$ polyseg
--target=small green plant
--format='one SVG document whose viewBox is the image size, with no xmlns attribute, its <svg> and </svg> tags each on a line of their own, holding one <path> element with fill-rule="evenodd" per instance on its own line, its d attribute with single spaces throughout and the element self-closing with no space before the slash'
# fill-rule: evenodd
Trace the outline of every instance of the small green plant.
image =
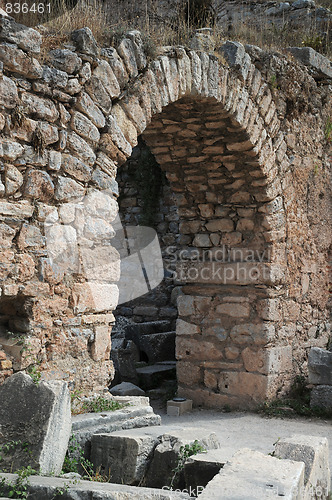
<svg viewBox="0 0 332 500">
<path fill-rule="evenodd" d="M 71 473 L 69 472 L 80 473 L 85 472 L 87 476 L 94 475 L 93 464 L 88 460 L 84 456 L 84 452 L 82 448 L 79 444 L 75 436 L 72 434 L 69 440 L 68 448 L 66 456 L 63 464 L 62 473 Z"/>
<path fill-rule="evenodd" d="M 325 137 L 328 142 L 332 142 L 332 120 L 328 119 L 326 124 L 325 127 Z"/>
<path fill-rule="evenodd" d="M 180 447 L 179 454 L 176 467 L 172 470 L 173 474 L 171 481 L 170 487 L 173 488 L 175 482 L 178 478 L 179 475 L 184 468 L 185 463 L 190 456 L 197 455 L 198 453 L 207 452 L 203 445 L 201 445 L 197 439 L 191 445 L 187 444 Z"/>
<path fill-rule="evenodd" d="M 108 476 L 107 476 L 100 473 L 100 468 L 94 473 L 93 465 L 89 460 L 84 457 L 84 452 L 82 448 L 79 444 L 75 436 L 72 434 L 70 438 L 67 453 L 63 465 L 62 474 L 72 472 L 81 474 L 85 480 L 100 482 L 109 482 L 110 478 L 110 472 Z"/>
<path fill-rule="evenodd" d="M 40 369 L 38 365 L 30 365 L 26 370 L 27 372 L 30 376 L 35 384 L 38 385 L 41 379 L 41 373 Z"/>
<path fill-rule="evenodd" d="M 270 77 L 269 82 L 272 89 L 276 89 L 280 88 L 278 86 L 278 82 L 276 74 L 271 74 Z"/>
<path fill-rule="evenodd" d="M 82 404 L 82 409 L 86 412 L 91 413 L 95 413 L 109 411 L 115 411 L 122 408 L 127 406 L 117 401 L 106 399 L 101 396 L 97 396 L 96 398 L 87 401 Z"/>
<path fill-rule="evenodd" d="M 0 484 L 0 495 L 9 497 L 7 498 L 23 499 L 27 499 L 29 495 L 29 490 L 28 492 L 29 484 L 29 477 L 38 473 L 30 466 L 24 467 L 15 472 L 18 476 L 14 482 L 9 481 L 4 478 L 1 479 Z"/>
</svg>

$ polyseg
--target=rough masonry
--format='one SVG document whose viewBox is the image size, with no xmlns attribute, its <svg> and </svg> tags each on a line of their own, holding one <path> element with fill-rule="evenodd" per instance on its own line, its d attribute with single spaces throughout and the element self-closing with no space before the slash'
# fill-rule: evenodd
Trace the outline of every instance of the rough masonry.
<svg viewBox="0 0 332 500">
<path fill-rule="evenodd" d="M 286 391 L 299 370 L 305 369 L 308 349 L 328 345 L 328 249 L 330 244 L 328 186 L 329 155 L 327 129 L 331 114 L 329 68 L 317 73 L 288 55 L 269 54 L 256 47 L 226 41 L 212 53 L 180 47 L 163 47 L 152 60 L 144 51 L 139 31 L 129 31 L 117 47 L 99 48 L 88 28 L 72 33 L 72 44 L 50 51 L 46 63 L 38 61 L 42 37 L 37 31 L 16 25 L 13 21 L 1 18 L 0 55 L 2 70 L 0 82 L 1 130 L 0 235 L 1 255 L 0 338 L 1 381 L 14 372 L 38 364 L 45 379 L 65 379 L 71 387 L 89 392 L 104 388 L 113 376 L 110 354 L 110 335 L 118 296 L 119 260 L 112 244 L 117 206 L 118 188 L 115 180 L 117 169 L 127 161 L 141 134 L 165 173 L 177 204 L 178 232 L 173 258 L 178 312 L 176 349 L 179 393 L 205 406 L 218 407 L 225 405 L 248 407 Z M 70 244 L 80 241 L 80 253 L 86 257 L 85 266 L 74 267 L 70 246 L 63 249 L 65 266 L 58 266 L 49 254 L 46 238 L 58 242 L 60 228 Z M 87 264 L 97 252 L 107 257 L 107 266 L 98 272 Z M 108 198 L 104 205 L 95 193 L 107 190 Z M 101 248 L 96 241 L 108 241 Z"/>
</svg>

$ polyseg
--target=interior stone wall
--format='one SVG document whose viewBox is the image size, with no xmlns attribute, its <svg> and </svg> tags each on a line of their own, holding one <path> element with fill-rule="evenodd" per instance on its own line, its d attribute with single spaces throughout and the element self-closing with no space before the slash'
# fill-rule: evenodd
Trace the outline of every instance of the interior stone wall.
<svg viewBox="0 0 332 500">
<path fill-rule="evenodd" d="M 260 54 L 235 42 L 226 42 L 213 54 L 176 47 L 161 48 L 157 59 L 148 61 L 139 32 L 128 32 L 117 48 L 99 48 L 88 28 L 73 33 L 73 46 L 51 51 L 46 65 L 37 61 L 42 39 L 35 30 L 18 28 L 15 23 L 2 19 L 0 58 L 3 64 L 0 82 L 1 166 L 1 292 L 0 303 L 2 380 L 13 371 L 36 365 L 44 378 L 64 378 L 72 387 L 87 392 L 103 389 L 113 376 L 110 354 L 110 334 L 118 298 L 119 256 L 112 246 L 116 223 L 118 188 L 115 180 L 117 168 L 128 159 L 141 133 L 166 175 L 177 202 L 181 242 L 174 255 L 174 281 L 179 287 L 177 333 L 177 374 L 180 394 L 192 397 L 195 403 L 213 407 L 230 406 L 250 407 L 287 390 L 298 370 L 305 370 L 306 355 L 310 346 L 327 344 L 327 254 L 330 243 L 327 180 L 329 162 L 325 126 L 329 110 L 328 89 L 315 81 L 304 67 L 282 55 Z M 281 75 L 280 88 L 270 87 L 270 69 Z M 57 265 L 50 251 L 50 241 L 62 258 L 62 266 Z M 74 257 L 78 243 L 80 251 L 77 263 Z M 94 266 L 97 255 L 102 265 Z M 102 199 L 97 192 L 107 192 Z"/>
</svg>

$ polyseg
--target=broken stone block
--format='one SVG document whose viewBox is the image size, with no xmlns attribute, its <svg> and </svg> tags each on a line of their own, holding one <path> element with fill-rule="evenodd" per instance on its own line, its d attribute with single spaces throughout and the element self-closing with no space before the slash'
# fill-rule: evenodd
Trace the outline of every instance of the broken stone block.
<svg viewBox="0 0 332 500">
<path fill-rule="evenodd" d="M 125 431 L 108 434 L 101 434 L 92 436 L 91 445 L 91 459 L 96 469 L 100 468 L 101 472 L 110 477 L 109 481 L 113 483 L 133 485 L 138 485 L 145 475 L 147 465 L 150 459 L 155 446 L 159 443 L 156 437 L 148 435 L 143 432 L 140 435 L 130 436 Z"/>
<path fill-rule="evenodd" d="M 298 60 L 304 64 L 308 67 L 310 72 L 316 80 L 317 79 L 332 78 L 332 65 L 330 60 L 314 50 L 310 47 L 289 47 L 287 50 Z"/>
<path fill-rule="evenodd" d="M 110 393 L 115 396 L 144 396 L 145 392 L 137 386 L 129 382 L 123 382 L 115 386 L 110 389 Z"/>
<path fill-rule="evenodd" d="M 327 438 L 321 437 L 296 435 L 290 438 L 285 438 L 278 441 L 275 448 L 275 456 L 278 458 L 302 462 L 305 464 L 304 479 L 305 490 L 303 500 L 310 500 L 315 497 L 312 493 L 321 489 L 328 499 L 328 494 L 330 490 L 329 448 Z"/>
<path fill-rule="evenodd" d="M 201 492 L 200 489 L 205 488 L 209 481 L 211 481 L 215 475 L 219 473 L 220 470 L 231 457 L 234 453 L 234 449 L 229 450 L 223 446 L 222 449 L 212 450 L 189 457 L 184 466 L 184 476 L 186 489 L 190 489 L 197 494 Z"/>
<path fill-rule="evenodd" d="M 252 500 L 274 500 L 280 497 L 287 498 L 291 500 L 303 500 L 304 464 L 300 462 L 296 462 L 288 460 L 280 460 L 274 457 L 267 456 L 259 452 L 246 449 L 241 449 L 232 458 L 207 485 L 203 492 L 197 497 L 201 500 L 208 500 L 222 498 L 229 500 L 249 499 Z"/>
<path fill-rule="evenodd" d="M 332 352 L 316 347 L 310 349 L 308 360 L 309 380 L 309 384 L 320 385 L 332 385 Z"/>
<path fill-rule="evenodd" d="M 71 418 L 70 395 L 67 383 L 60 381 L 42 382 L 36 385 L 30 376 L 22 372 L 18 372 L 7 379 L 0 388 L 0 446 L 6 444 L 11 446 L 7 454 L 2 451 L 1 470 L 15 470 L 28 465 L 44 474 L 60 474 L 64 458 L 67 450 L 71 429 Z"/>
<path fill-rule="evenodd" d="M 186 428 L 188 429 L 171 430 L 159 437 L 160 443 L 156 446 L 146 477 L 146 485 L 155 488 L 161 488 L 164 486 L 170 486 L 174 475 L 174 471 L 177 466 L 182 447 L 186 445 L 192 445 L 196 441 L 205 449 L 216 449 L 221 446 L 215 434 L 196 428 Z M 175 477 L 173 487 L 177 487 L 180 477 Z"/>
<path fill-rule="evenodd" d="M 310 404 L 311 408 L 321 408 L 332 412 L 332 385 L 320 385 L 315 387 L 314 387 L 311 393 Z"/>
</svg>

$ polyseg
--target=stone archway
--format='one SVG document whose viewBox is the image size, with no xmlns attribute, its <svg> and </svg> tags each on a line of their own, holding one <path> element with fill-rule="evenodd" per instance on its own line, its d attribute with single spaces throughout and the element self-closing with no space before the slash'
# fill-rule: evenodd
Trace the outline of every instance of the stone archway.
<svg viewBox="0 0 332 500">
<path fill-rule="evenodd" d="M 225 405 L 248 407 L 287 389 L 294 374 L 292 346 L 297 342 L 294 332 L 298 324 L 294 295 L 289 295 L 290 281 L 314 272 L 300 263 L 302 255 L 294 241 L 307 235 L 306 214 L 296 232 L 292 232 L 293 215 L 304 199 L 304 194 L 297 200 L 291 187 L 294 182 L 285 137 L 269 86 L 240 43 L 226 42 L 219 51 L 219 56 L 176 47 L 163 49 L 156 60 L 148 62 L 139 33 L 129 32 L 117 48 L 99 49 L 88 30 L 84 28 L 75 38 L 76 52 L 55 51 L 50 59 L 54 67 L 43 72 L 35 59 L 23 59 L 28 47 L 3 49 L 2 57 L 6 74 L 1 84 L 7 96 L 0 104 L 10 118 L 3 122 L 2 158 L 5 162 L 5 182 L 14 178 L 18 188 L 6 191 L 7 200 L 0 207 L 8 227 L 3 228 L 6 252 L 2 271 L 7 281 L 4 295 L 32 299 L 30 328 L 39 343 L 36 349 L 45 377 L 61 376 L 88 390 L 104 387 L 112 370 L 108 360 L 110 331 L 117 297 L 116 288 L 118 264 L 109 269 L 110 282 L 106 284 L 79 272 L 64 277 L 45 257 L 44 224 L 47 217 L 73 224 L 72 234 L 86 233 L 87 220 L 82 220 L 81 207 L 68 207 L 93 189 L 106 189 L 113 196 L 108 211 L 114 217 L 118 193 L 115 181 L 116 170 L 130 155 L 141 133 L 167 176 L 177 199 L 181 234 L 186 236 L 186 248 L 178 248 L 174 255 L 177 262 L 176 278 L 182 290 L 178 303 L 177 350 L 180 393 L 190 397 L 197 403 L 217 407 Z M 308 312 L 308 323 L 325 324 L 326 310 L 322 302 L 321 313 Z M 321 267 L 326 263 L 325 249 L 316 250 L 314 238 L 310 237 L 313 259 L 318 255 Z M 24 75 L 29 85 L 22 86 L 10 73 Z M 13 66 L 11 51 L 20 51 L 21 60 Z M 24 108 L 25 121 L 15 119 L 19 107 Z M 111 236 L 111 218 L 103 225 Z M 316 289 L 325 298 L 324 283 Z M 96 231 L 90 220 L 89 234 Z M 23 259 L 28 263 L 25 267 L 19 264 Z M 18 212 L 21 223 L 15 222 Z"/>
<path fill-rule="evenodd" d="M 177 199 L 180 219 L 180 233 L 190 239 L 185 249 L 178 248 L 173 258 L 179 259 L 177 282 L 182 285 L 183 295 L 178 299 L 179 317 L 177 324 L 177 369 L 180 392 L 200 403 L 211 405 L 249 405 L 276 393 L 282 376 L 284 386 L 292 371 L 292 356 L 290 346 L 276 345 L 274 341 L 275 323 L 282 323 L 277 311 L 270 311 L 276 304 L 273 298 L 273 287 L 282 283 L 283 271 L 271 262 L 274 254 L 274 243 L 283 243 L 285 235 L 283 228 L 283 204 L 281 196 L 271 204 L 278 194 L 277 166 L 271 136 L 278 132 L 278 122 L 268 86 L 260 87 L 261 79 L 259 72 L 252 67 L 248 86 L 220 65 L 216 58 L 192 52 L 189 57 L 184 51 L 178 60 L 165 56 L 151 65 L 153 69 L 141 83 L 144 90 L 140 97 L 126 96 L 113 114 L 122 124 L 124 132 L 131 139 L 122 116 L 130 117 L 164 170 Z M 269 212 L 279 219 L 275 224 L 265 215 Z M 159 85 L 151 93 L 151 82 L 155 83 L 159 76 Z M 261 105 L 260 109 L 250 97 L 250 91 Z M 160 106 L 165 100 L 169 103 L 161 111 Z M 280 233 L 276 235 L 271 232 L 273 225 Z"/>
</svg>

